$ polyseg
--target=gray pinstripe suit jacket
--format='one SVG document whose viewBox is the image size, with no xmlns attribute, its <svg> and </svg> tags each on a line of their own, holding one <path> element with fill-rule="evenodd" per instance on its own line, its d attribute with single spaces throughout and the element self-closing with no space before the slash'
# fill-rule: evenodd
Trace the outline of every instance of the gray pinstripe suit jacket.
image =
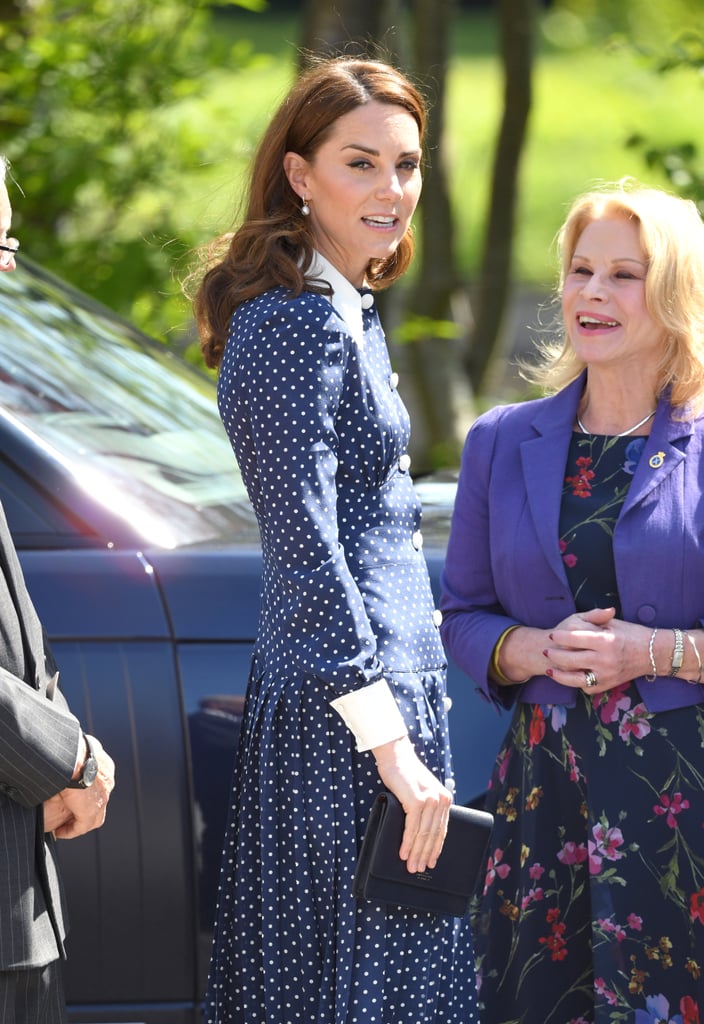
<svg viewBox="0 0 704 1024">
<path fill-rule="evenodd" d="M 43 965 L 63 955 L 66 917 L 53 837 L 44 835 L 42 803 L 65 787 L 74 769 L 81 725 L 70 712 L 56 682 L 58 675 L 38 618 L 29 596 L 5 518 L 0 506 L 0 752 L 0 969 Z"/>
</svg>

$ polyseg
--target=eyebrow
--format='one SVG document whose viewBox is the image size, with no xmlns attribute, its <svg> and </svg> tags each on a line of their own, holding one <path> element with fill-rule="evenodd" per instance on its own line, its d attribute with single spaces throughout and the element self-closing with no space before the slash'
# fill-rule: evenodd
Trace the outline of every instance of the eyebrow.
<svg viewBox="0 0 704 1024">
<path fill-rule="evenodd" d="M 378 150 L 356 143 L 351 143 L 342 147 L 342 151 L 349 149 L 354 149 L 369 155 L 378 157 L 380 154 Z M 412 156 L 418 157 L 421 153 L 421 149 L 414 149 L 416 150 L 406 151 L 399 154 L 400 158 Z"/>
<path fill-rule="evenodd" d="M 642 261 L 634 258 L 626 257 L 617 257 L 609 262 L 615 263 L 634 263 L 642 267 L 647 267 L 648 265 L 647 261 Z M 576 252 L 572 255 L 572 259 L 580 259 L 589 262 L 589 258 Z"/>
</svg>

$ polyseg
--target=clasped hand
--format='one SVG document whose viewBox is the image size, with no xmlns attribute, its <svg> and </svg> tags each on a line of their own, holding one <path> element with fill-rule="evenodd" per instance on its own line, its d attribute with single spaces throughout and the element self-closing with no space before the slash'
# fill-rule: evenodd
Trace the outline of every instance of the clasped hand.
<svg viewBox="0 0 704 1024">
<path fill-rule="evenodd" d="M 592 694 L 606 691 L 631 679 L 639 673 L 634 668 L 634 658 L 637 647 L 637 636 L 640 626 L 615 618 L 615 609 L 611 607 L 573 614 L 557 625 L 549 634 L 549 645 L 542 652 L 545 666 L 543 672 L 562 685 L 581 689 L 585 689 L 585 679 L 597 678 L 587 691 Z"/>
<path fill-rule="evenodd" d="M 66 788 L 44 802 L 44 828 L 46 832 L 53 832 L 57 839 L 72 839 L 102 826 L 105 820 L 108 802 L 115 783 L 115 764 L 99 742 L 92 736 L 93 745 L 98 765 L 98 774 L 92 785 L 86 788 Z"/>
</svg>

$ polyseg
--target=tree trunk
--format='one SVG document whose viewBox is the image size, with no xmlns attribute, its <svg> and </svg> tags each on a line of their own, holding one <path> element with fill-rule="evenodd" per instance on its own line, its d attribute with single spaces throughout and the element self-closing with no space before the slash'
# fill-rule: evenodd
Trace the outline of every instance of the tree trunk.
<svg viewBox="0 0 704 1024">
<path fill-rule="evenodd" d="M 475 321 L 470 348 L 466 362 L 467 370 L 475 392 L 485 391 L 493 359 L 499 352 L 503 319 L 510 286 L 515 214 L 517 202 L 520 163 L 531 105 L 531 87 L 533 52 L 533 28 L 535 17 L 535 0 L 499 0 L 502 63 L 504 68 L 504 111 L 494 161 L 490 206 L 480 269 L 473 302 Z"/>
<path fill-rule="evenodd" d="M 449 32 L 455 8 L 454 0 L 414 0 L 414 64 L 430 103 L 425 149 L 429 159 L 425 174 L 422 200 L 419 208 L 420 234 L 417 274 L 407 313 L 419 325 L 408 345 L 408 363 L 412 377 L 416 406 L 414 467 L 418 470 L 429 470 L 440 466 L 457 464 L 460 444 L 455 403 L 456 383 L 462 372 L 457 338 L 448 338 L 446 328 L 453 319 L 452 305 L 458 286 L 454 247 L 454 229 L 443 143 Z M 462 324 L 455 322 L 458 335 L 462 332 Z"/>
</svg>

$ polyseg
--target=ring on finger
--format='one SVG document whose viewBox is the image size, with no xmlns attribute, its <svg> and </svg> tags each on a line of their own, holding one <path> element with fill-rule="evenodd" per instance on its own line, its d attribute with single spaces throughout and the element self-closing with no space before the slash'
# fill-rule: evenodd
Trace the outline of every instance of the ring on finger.
<svg viewBox="0 0 704 1024">
<path fill-rule="evenodd" d="M 597 687 L 598 683 L 598 678 L 594 672 L 590 670 L 584 670 L 585 682 L 585 686 L 588 690 Z"/>
</svg>

